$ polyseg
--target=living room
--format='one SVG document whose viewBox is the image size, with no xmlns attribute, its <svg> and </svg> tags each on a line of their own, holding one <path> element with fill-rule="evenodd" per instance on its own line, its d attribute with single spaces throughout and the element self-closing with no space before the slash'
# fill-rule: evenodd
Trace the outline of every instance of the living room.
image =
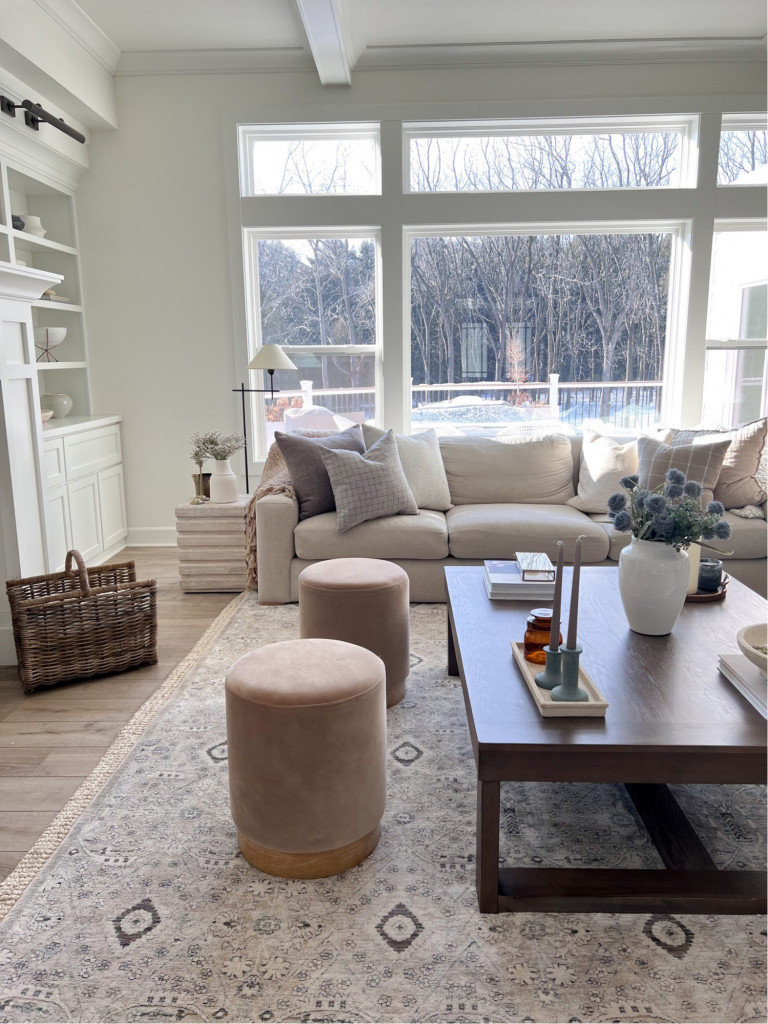
<svg viewBox="0 0 768 1024">
<path fill-rule="evenodd" d="M 66 686 L 26 699 L 12 670 L 2 670 L 2 773 L 13 779 L 13 802 L 0 805 L 2 875 L 11 873 L 95 765 L 82 750 L 106 751 L 120 729 L 195 647 L 232 594 L 179 591 L 176 508 L 194 495 L 190 436 L 207 431 L 248 434 L 248 451 L 231 458 L 241 495 L 256 488 L 267 452 L 270 401 L 254 391 L 243 406 L 238 387 L 269 388 L 270 379 L 247 366 L 269 334 L 258 309 L 260 244 L 332 237 L 374 243 L 376 337 L 365 348 L 355 394 L 370 396 L 375 423 L 407 435 L 444 419 L 456 431 L 456 398 L 470 396 L 470 416 L 484 369 L 470 331 L 454 347 L 476 369 L 464 377 L 424 373 L 411 314 L 421 242 L 492 238 L 661 238 L 671 252 L 664 279 L 666 345 L 653 372 L 622 371 L 610 380 L 654 385 L 630 404 L 666 426 L 691 429 L 703 423 L 708 401 L 736 402 L 721 384 L 720 353 L 748 355 L 755 410 L 721 426 L 736 427 L 765 415 L 765 335 L 737 335 L 713 329 L 710 314 L 715 239 L 765 245 L 766 195 L 760 172 L 733 187 L 716 183 L 722 132 L 765 137 L 765 9 L 753 0 L 732 9 L 710 0 L 690 7 L 657 3 L 630 12 L 600 1 L 535 10 L 520 4 L 418 5 L 278 0 L 213 9 L 205 3 L 121 4 L 116 0 L 11 0 L 0 31 L 0 93 L 16 105 L 28 99 L 85 136 L 84 145 L 45 120 L 31 128 L 24 107 L 0 112 L 1 191 L 0 263 L 60 275 L 29 315 L 35 331 L 69 327 L 59 349 L 38 350 L 34 395 L 70 393 L 72 412 L 35 427 L 13 455 L 13 409 L 4 407 L 2 515 L 6 578 L 59 570 L 47 544 L 54 529 L 38 506 L 44 438 L 94 425 L 114 448 L 90 472 L 115 523 L 85 553 L 87 563 L 136 557 L 141 578 L 159 578 L 161 665 L 90 684 L 67 709 Z M 622 916 L 574 915 L 568 938 L 554 915 L 503 915 L 493 955 L 484 926 L 482 951 L 419 948 L 425 930 L 444 928 L 443 899 L 435 887 L 415 910 L 408 899 L 375 937 L 393 963 L 367 957 L 381 1019 L 580 1019 L 747 1019 L 760 1016 L 764 996 L 741 964 L 764 955 L 758 918 L 640 919 L 640 941 Z M 616 132 L 648 131 L 679 138 L 677 178 L 658 187 L 526 189 L 491 193 L 408 186 L 404 168 L 422 140 L 448 138 L 591 138 Z M 329 943 L 342 947 L 346 936 L 330 909 L 344 894 L 327 887 L 328 920 L 305 920 L 307 932 L 327 930 L 314 948 L 320 968 L 299 965 L 287 944 L 265 970 L 229 968 L 198 1004 L 180 972 L 157 983 L 166 1009 L 178 984 L 182 1003 L 207 1020 L 228 1004 L 230 1019 L 260 991 L 259 1019 L 289 1019 L 299 1005 L 317 1019 L 378 1019 L 375 1010 L 345 999 L 341 965 L 322 969 Z M 375 186 L 359 195 L 270 195 L 249 177 L 247 147 L 284 137 L 306 141 L 319 125 L 333 138 L 374 132 L 380 163 Z M 571 363 L 513 377 L 507 352 L 503 369 L 476 401 L 517 415 L 509 391 L 537 382 L 534 402 L 576 436 L 595 410 L 574 421 L 561 416 Z M 61 722 L 78 723 L 81 760 L 56 754 L 48 766 L 13 752 L 46 740 L 29 740 L 35 715 L 41 736 Z M 415 605 L 423 633 L 412 674 L 444 671 L 444 607 Z M 299 370 L 276 370 L 275 386 L 311 408 L 311 390 L 332 392 L 295 341 L 287 348 Z M 409 755 L 425 763 L 413 710 L 396 770 L 418 813 L 425 800 L 407 780 Z M 624 944 L 637 961 L 660 950 L 659 985 L 606 962 Z M 247 619 L 253 635 L 288 638 L 293 604 Z M 736 953 L 716 983 L 731 1001 L 682 976 L 713 971 L 717 944 Z M 547 805 L 503 808 L 513 838 L 517 813 L 529 823 L 565 813 L 557 795 Z M 94 967 L 82 966 L 82 1020 L 107 998 Z M 451 899 L 466 900 L 468 871 L 450 852 Z M 122 995 L 118 1020 L 154 996 L 150 983 Z M 246 925 L 262 937 L 289 924 L 270 909 Z M 275 905 L 283 891 L 262 882 L 237 891 Z M 3 665 L 13 651 L 10 615 L 2 608 Z M 63 199 L 77 215 L 67 237 L 55 205 Z M 49 237 L 31 234 L 39 195 L 48 197 L 37 213 Z M 749 286 L 765 292 L 765 265 L 749 274 Z M 412 1003 L 439 976 L 440 998 Z M 418 978 L 396 981 L 412 953 Z M 345 368 L 352 357 L 342 337 L 334 354 Z M 304 985 L 316 1001 L 301 1004 L 289 990 Z M 763 567 L 746 584 L 764 595 L 765 587 Z M 596 364 L 583 388 L 601 386 L 602 367 Z M 81 496 L 83 476 L 57 484 Z M 749 796 L 758 831 L 765 807 Z M 419 866 L 409 862 L 416 884 L 430 888 Z M 152 926 L 161 906 L 136 912 Z M 569 957 L 587 972 L 576 980 L 569 973 Z M 441 817 L 428 841 L 452 829 Z M 623 822 L 620 841 L 632 845 L 635 833 Z M 474 902 L 460 914 L 464 926 L 478 910 Z M 642 417 L 627 424 L 632 431 L 653 425 Z M 338 412 L 331 393 L 315 401 Z M 372 888 L 387 891 L 383 867 Z M 612 974 L 610 999 L 598 976 Z M 667 1013 L 667 995 L 686 986 Z M 452 799 L 450 785 L 430 799 Z M 738 860 L 753 838 L 738 840 Z M 34 218 L 18 231 L 11 218 Z M 467 791 L 454 798 L 466 813 Z"/>
</svg>

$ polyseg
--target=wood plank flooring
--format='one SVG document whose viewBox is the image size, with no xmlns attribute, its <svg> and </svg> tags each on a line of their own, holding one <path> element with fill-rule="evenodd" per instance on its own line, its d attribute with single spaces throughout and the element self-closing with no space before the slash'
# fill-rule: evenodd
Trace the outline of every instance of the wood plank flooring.
<svg viewBox="0 0 768 1024">
<path fill-rule="evenodd" d="M 158 664 L 89 681 L 64 684 L 25 696 L 15 667 L 0 667 L 0 880 L 13 869 L 99 761 L 124 724 L 164 680 L 198 640 L 204 631 L 236 594 L 182 593 L 179 587 L 178 556 L 176 548 L 135 547 L 122 550 L 113 561 L 135 560 L 138 579 L 156 578 L 158 585 Z"/>
</svg>

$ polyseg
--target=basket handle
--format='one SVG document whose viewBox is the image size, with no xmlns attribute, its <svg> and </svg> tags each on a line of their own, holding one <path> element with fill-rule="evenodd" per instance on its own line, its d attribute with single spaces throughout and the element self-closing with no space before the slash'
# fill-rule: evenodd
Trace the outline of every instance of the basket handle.
<svg viewBox="0 0 768 1024">
<path fill-rule="evenodd" d="M 76 564 L 79 576 L 81 592 L 87 596 L 90 592 L 88 577 L 84 561 L 79 551 L 73 549 L 67 552 L 65 563 L 65 572 L 69 573 L 73 572 L 72 564 L 73 559 Z"/>
</svg>

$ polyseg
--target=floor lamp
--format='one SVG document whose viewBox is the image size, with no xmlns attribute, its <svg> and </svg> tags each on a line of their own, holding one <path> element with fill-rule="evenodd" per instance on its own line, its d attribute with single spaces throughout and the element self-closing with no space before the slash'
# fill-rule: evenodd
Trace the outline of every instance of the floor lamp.
<svg viewBox="0 0 768 1024">
<path fill-rule="evenodd" d="M 244 445 L 246 494 L 249 493 L 247 428 L 245 397 L 246 393 L 268 393 L 272 399 L 275 393 L 279 393 L 279 389 L 274 389 L 274 373 L 276 369 L 285 370 L 297 368 L 279 345 L 269 344 L 259 348 L 255 356 L 248 365 L 249 370 L 256 369 L 267 370 L 269 377 L 269 388 L 254 389 L 245 387 L 242 383 L 239 388 L 233 390 L 241 395 Z"/>
</svg>

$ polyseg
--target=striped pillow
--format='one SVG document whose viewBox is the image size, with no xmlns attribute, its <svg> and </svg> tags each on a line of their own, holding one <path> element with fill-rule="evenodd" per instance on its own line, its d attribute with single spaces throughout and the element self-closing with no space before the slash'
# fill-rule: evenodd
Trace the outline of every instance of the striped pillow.
<svg viewBox="0 0 768 1024">
<path fill-rule="evenodd" d="M 713 500 L 713 494 L 730 440 L 721 441 L 705 444 L 670 446 L 649 437 L 640 436 L 638 440 L 638 475 L 640 485 L 653 490 L 664 483 L 667 471 L 672 468 L 678 469 L 690 480 L 698 481 L 702 486 L 701 502 L 704 507 Z"/>
</svg>

